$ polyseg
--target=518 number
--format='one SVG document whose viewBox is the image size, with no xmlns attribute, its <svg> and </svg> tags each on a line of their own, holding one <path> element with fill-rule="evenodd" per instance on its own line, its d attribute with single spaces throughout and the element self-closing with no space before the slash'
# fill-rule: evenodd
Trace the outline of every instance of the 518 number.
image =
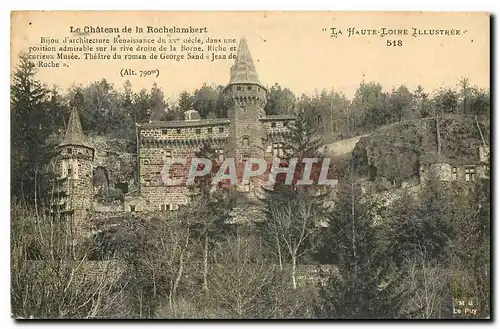
<svg viewBox="0 0 500 329">
<path fill-rule="evenodd" d="M 386 40 L 386 46 L 389 47 L 398 47 L 403 46 L 403 41 L 401 40 Z"/>
</svg>

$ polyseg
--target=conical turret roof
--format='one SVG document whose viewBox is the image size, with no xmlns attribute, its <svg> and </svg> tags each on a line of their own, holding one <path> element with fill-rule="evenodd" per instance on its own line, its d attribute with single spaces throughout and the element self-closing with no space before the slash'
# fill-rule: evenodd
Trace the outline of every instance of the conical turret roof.
<svg viewBox="0 0 500 329">
<path fill-rule="evenodd" d="M 84 134 L 79 116 L 76 107 L 72 107 L 67 127 L 64 139 L 59 145 L 60 146 L 74 145 L 75 146 L 82 146 L 90 148 L 93 148 L 92 144 L 88 140 Z"/>
<path fill-rule="evenodd" d="M 258 75 L 249 50 L 246 39 L 243 36 L 240 40 L 236 58 L 234 64 L 231 68 L 229 85 L 236 84 L 253 84 L 262 85 L 259 80 Z"/>
</svg>

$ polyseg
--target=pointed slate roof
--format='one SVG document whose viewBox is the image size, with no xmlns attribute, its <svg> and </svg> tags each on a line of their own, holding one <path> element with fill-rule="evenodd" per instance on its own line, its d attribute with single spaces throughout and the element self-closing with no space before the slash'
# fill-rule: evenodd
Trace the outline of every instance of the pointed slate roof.
<svg viewBox="0 0 500 329">
<path fill-rule="evenodd" d="M 89 142 L 83 132 L 82 126 L 80 120 L 76 107 L 72 107 L 68 123 L 67 128 L 64 139 L 59 145 L 60 146 L 74 145 L 75 146 L 82 146 L 90 148 L 93 148 L 92 144 Z"/>
<path fill-rule="evenodd" d="M 237 84 L 253 84 L 262 85 L 259 80 L 247 43 L 246 39 L 243 36 L 240 40 L 236 58 L 234 64 L 231 68 L 230 75 L 230 80 L 228 85 Z"/>
</svg>

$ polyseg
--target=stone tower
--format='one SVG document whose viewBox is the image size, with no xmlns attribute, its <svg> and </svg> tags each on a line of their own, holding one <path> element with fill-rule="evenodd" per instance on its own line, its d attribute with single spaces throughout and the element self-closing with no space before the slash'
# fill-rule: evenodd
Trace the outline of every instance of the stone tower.
<svg viewBox="0 0 500 329">
<path fill-rule="evenodd" d="M 85 232 L 85 221 L 92 209 L 93 201 L 93 181 L 92 181 L 94 153 L 95 149 L 84 134 L 78 114 L 77 110 L 74 106 L 71 111 L 65 135 L 63 140 L 58 146 L 58 154 L 56 160 L 56 173 L 58 180 L 58 185 L 56 190 L 59 209 L 60 213 L 69 220 L 73 231 L 79 236 Z"/>
<path fill-rule="evenodd" d="M 232 157 L 237 161 L 243 160 L 249 157 L 263 158 L 264 154 L 263 140 L 266 135 L 264 128 L 259 119 L 265 117 L 264 107 L 267 101 L 267 91 L 260 82 L 245 38 L 241 38 L 237 52 L 237 56 L 234 63 L 230 71 L 230 80 L 224 91 L 224 96 L 228 106 L 228 117 L 230 121 L 228 142 L 226 148 L 226 157 Z"/>
</svg>

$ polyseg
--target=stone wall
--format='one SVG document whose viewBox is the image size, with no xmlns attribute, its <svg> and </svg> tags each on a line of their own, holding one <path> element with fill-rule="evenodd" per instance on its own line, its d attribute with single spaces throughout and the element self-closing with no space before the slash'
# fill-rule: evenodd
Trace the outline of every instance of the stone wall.
<svg viewBox="0 0 500 329">
<path fill-rule="evenodd" d="M 94 200 L 93 205 L 93 209 L 95 212 L 106 213 L 110 213 L 119 212 L 123 211 L 123 202 L 119 200 L 117 200 L 109 202 L 101 202 L 97 200 Z"/>
<path fill-rule="evenodd" d="M 136 194 L 126 195 L 124 199 L 124 211 L 148 211 L 163 210 L 167 211 L 172 210 L 178 210 L 179 206 L 188 204 L 190 201 L 190 192 L 188 186 L 177 186 L 165 187 L 141 187 L 140 195 Z"/>
<path fill-rule="evenodd" d="M 229 120 L 225 119 L 203 119 L 195 121 L 170 121 L 146 124 L 139 126 L 139 138 L 148 138 L 158 140 L 177 140 L 200 139 L 223 139 L 228 137 L 228 130 Z"/>
</svg>

